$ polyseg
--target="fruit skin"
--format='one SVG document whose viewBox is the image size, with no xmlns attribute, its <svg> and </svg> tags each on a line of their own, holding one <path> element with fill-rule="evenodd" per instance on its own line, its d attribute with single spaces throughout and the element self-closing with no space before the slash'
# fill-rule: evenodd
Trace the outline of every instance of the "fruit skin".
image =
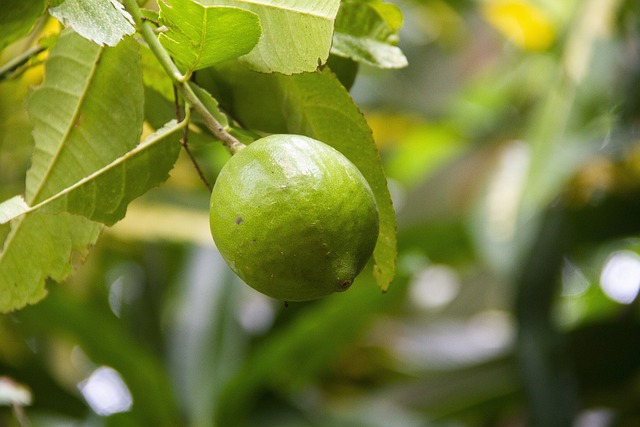
<svg viewBox="0 0 640 427">
<path fill-rule="evenodd" d="M 236 153 L 222 168 L 212 191 L 210 209 L 210 223 L 212 236 L 221 254 L 232 270 L 250 286 L 271 297 L 287 301 L 298 301 L 314 299 L 347 289 L 366 264 L 374 249 L 379 231 L 377 207 L 374 196 L 367 182 L 355 165 L 335 149 L 319 141 L 301 135 L 272 135 L 258 140 Z"/>
</svg>

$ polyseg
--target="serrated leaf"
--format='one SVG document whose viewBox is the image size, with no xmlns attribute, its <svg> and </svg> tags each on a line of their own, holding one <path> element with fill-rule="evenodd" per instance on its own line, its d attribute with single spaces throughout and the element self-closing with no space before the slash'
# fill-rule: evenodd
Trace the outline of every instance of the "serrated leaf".
<svg viewBox="0 0 640 427">
<path fill-rule="evenodd" d="M 159 0 L 161 23 L 167 27 L 168 31 L 160 35 L 159 39 L 162 44 L 172 56 L 182 71 L 187 73 L 241 56 L 251 51 L 258 42 L 261 34 L 260 22 L 256 14 L 243 9 L 232 7 L 205 6 L 193 0 Z"/>
<path fill-rule="evenodd" d="M 64 25 L 70 25 L 77 33 L 99 45 L 116 46 L 125 36 L 134 34 L 135 30 L 131 18 L 120 3 L 114 0 L 54 0 L 49 10 L 50 14 Z"/>
<path fill-rule="evenodd" d="M 143 88 L 138 44 L 130 38 L 114 48 L 99 47 L 71 31 L 64 31 L 46 62 L 44 83 L 31 95 L 28 104 L 29 114 L 34 126 L 35 149 L 31 169 L 27 172 L 26 202 L 32 206 L 43 201 L 65 189 L 131 150 L 139 143 L 143 119 Z"/>
<path fill-rule="evenodd" d="M 33 206 L 64 190 L 125 154 L 138 144 L 142 127 L 143 89 L 138 44 L 129 38 L 114 48 L 103 48 L 70 31 L 64 31 L 46 61 L 44 82 L 29 98 L 28 108 L 34 127 L 35 150 L 27 177 L 25 202 Z M 33 213 L 14 220 L 0 255 L 0 312 L 10 311 L 38 301 L 45 295 L 45 280 L 49 277 L 57 281 L 63 280 L 72 270 L 71 261 L 78 254 L 83 256 L 98 237 L 102 225 L 80 216 L 67 213 L 51 214 Z"/>
<path fill-rule="evenodd" d="M 28 1 L 20 0 L 3 0 L 2 8 L 0 6 L 0 51 L 6 46 L 27 34 L 32 28 L 38 17 L 43 13 L 45 6 L 45 0 L 32 0 Z"/>
<path fill-rule="evenodd" d="M 39 301 L 47 294 L 44 285 L 47 277 L 60 282 L 72 272 L 73 267 L 70 263 L 72 257 L 85 257 L 89 246 L 97 241 L 102 225 L 83 218 L 64 213 L 57 215 L 47 215 L 35 214 L 20 218 L 12 223 L 12 229 L 4 244 L 4 248 L 0 255 L 0 313 L 8 312 Z"/>
<path fill-rule="evenodd" d="M 336 20 L 334 38 L 331 53 L 373 66 L 381 68 L 404 68 L 408 63 L 406 58 L 402 52 L 397 46 L 398 40 L 398 34 L 403 22 L 402 14 L 399 8 L 392 4 L 384 3 L 380 0 L 354 0 L 343 2 Z"/>
<path fill-rule="evenodd" d="M 224 64 L 216 68 L 217 80 L 229 91 L 220 95 L 220 99 L 226 100 L 235 118 L 248 127 L 273 133 L 290 133 L 306 135 L 319 140 L 339 150 L 357 166 L 368 181 L 376 197 L 380 214 L 380 233 L 374 253 L 375 266 L 374 273 L 381 289 L 385 291 L 395 274 L 396 250 L 396 226 L 395 215 L 381 161 L 368 124 L 348 93 L 334 74 L 327 69 L 323 72 L 307 73 L 291 76 L 255 73 L 237 64 Z"/>
<path fill-rule="evenodd" d="M 335 20 L 340 4 L 340 0 L 327 0 L 323 1 L 311 0 L 205 0 L 205 4 L 234 6 L 254 12 L 259 16 L 262 27 L 262 36 L 256 47 L 248 54 L 242 57 L 240 61 L 257 71 L 268 73 L 275 72 L 286 74 L 294 74 L 313 71 L 327 60 L 331 46 Z"/>
<path fill-rule="evenodd" d="M 201 87 L 191 82 L 189 84 L 196 95 L 200 100 L 203 104 L 207 110 L 226 130 L 230 130 L 228 118 L 220 111 L 218 102 L 210 93 Z"/>
<path fill-rule="evenodd" d="M 85 216 L 89 219 L 111 225 L 124 217 L 128 203 L 168 178 L 168 174 L 177 159 L 180 149 L 179 138 L 184 125 L 174 120 L 148 137 L 138 146 L 115 161 L 44 201 L 32 207 L 28 206 L 19 195 L 0 204 L 0 224 L 21 215 L 39 212 L 48 214 L 64 212 Z"/>
</svg>

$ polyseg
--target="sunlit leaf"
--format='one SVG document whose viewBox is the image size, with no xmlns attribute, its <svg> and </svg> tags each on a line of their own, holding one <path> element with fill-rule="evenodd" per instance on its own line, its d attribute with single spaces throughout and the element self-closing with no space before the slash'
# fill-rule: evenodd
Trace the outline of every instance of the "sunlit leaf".
<svg viewBox="0 0 640 427">
<path fill-rule="evenodd" d="M 138 46 L 134 40 L 125 40 L 114 48 L 102 48 L 71 31 L 65 31 L 46 61 L 44 82 L 32 95 L 28 104 L 30 116 L 34 124 L 35 151 L 32 160 L 32 166 L 27 175 L 25 202 L 32 207 L 64 190 L 125 154 L 138 144 L 142 127 L 143 92 Z M 11 230 L 7 236 L 0 257 L 0 312 L 9 311 L 37 301 L 45 295 L 44 283 L 47 277 L 61 282 L 71 271 L 70 261 L 78 254 L 85 255 L 88 246 L 97 240 L 101 225 L 76 215 L 61 213 L 57 215 L 34 214 L 21 217 L 11 222 Z"/>
<path fill-rule="evenodd" d="M 329 54 L 334 26 L 334 21 L 340 4 L 340 0 L 327 0 L 323 1 L 309 0 L 264 0 L 259 2 L 246 0 L 207 0 L 202 3 L 239 7 L 253 12 L 259 16 L 262 29 L 262 36 L 256 47 L 248 54 L 241 57 L 241 61 L 258 71 L 265 72 L 276 72 L 286 74 L 292 74 L 315 70 L 320 65 L 325 63 Z"/>
<path fill-rule="evenodd" d="M 0 204 L 0 224 L 3 224 L 23 214 L 29 210 L 29 207 L 24 200 L 23 196 L 15 196 L 1 203 Z"/>
<path fill-rule="evenodd" d="M 49 10 L 51 15 L 58 19 L 61 23 L 70 25 L 78 34 L 100 45 L 114 46 L 126 36 L 134 33 L 135 29 L 131 22 L 131 18 L 124 9 L 121 4 L 114 0 L 53 0 Z"/>
<path fill-rule="evenodd" d="M 260 22 L 256 14 L 246 10 L 234 7 L 205 6 L 193 0 L 159 0 L 161 23 L 169 29 L 160 35 L 159 40 L 182 69 L 187 72 L 203 68 L 241 56 L 251 51 L 258 42 L 261 34 Z"/>
<path fill-rule="evenodd" d="M 334 39 L 331 50 L 333 54 L 345 57 L 373 66 L 384 68 L 401 68 L 408 64 L 406 57 L 397 46 L 398 40 L 398 34 L 403 22 L 402 14 L 399 8 L 392 4 L 384 3 L 380 0 L 352 0 L 343 2 L 336 19 Z"/>
<path fill-rule="evenodd" d="M 25 208 L 25 202 L 18 196 L 0 204 L 0 224 L 21 215 L 41 212 L 50 214 L 64 212 L 85 216 L 89 219 L 111 225 L 124 217 L 129 202 L 168 178 L 168 173 L 177 159 L 180 148 L 179 140 L 183 126 L 173 121 L 147 138 L 137 147 L 111 163 L 56 194 L 32 207 Z"/>
</svg>

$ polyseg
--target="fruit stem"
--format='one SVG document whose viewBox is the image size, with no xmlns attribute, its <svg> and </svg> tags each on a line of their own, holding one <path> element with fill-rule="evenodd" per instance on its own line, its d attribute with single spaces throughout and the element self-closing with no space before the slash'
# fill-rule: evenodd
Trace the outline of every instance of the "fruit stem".
<svg viewBox="0 0 640 427">
<path fill-rule="evenodd" d="M 234 154 L 241 149 L 246 146 L 228 132 L 213 116 L 207 109 L 202 102 L 187 83 L 189 76 L 183 75 L 172 60 L 168 53 L 160 43 L 153 30 L 149 22 L 144 19 L 136 0 L 123 0 L 125 7 L 132 17 L 141 35 L 185 100 L 196 111 L 200 114 L 204 121 L 205 126 L 210 130 L 215 137 L 219 139 L 231 154 Z"/>
</svg>

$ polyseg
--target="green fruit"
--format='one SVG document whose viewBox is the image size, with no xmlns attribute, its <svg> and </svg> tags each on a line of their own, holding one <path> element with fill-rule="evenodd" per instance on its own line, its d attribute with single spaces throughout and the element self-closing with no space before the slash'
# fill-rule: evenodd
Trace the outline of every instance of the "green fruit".
<svg viewBox="0 0 640 427">
<path fill-rule="evenodd" d="M 269 296 L 286 301 L 298 301 L 314 299 L 347 289 L 365 265 L 373 252 L 378 234 L 378 211 L 374 196 L 367 182 L 355 165 L 334 148 L 310 138 L 296 135 L 272 135 L 256 141 L 238 152 L 224 165 L 217 179 L 211 196 L 210 223 L 213 238 L 221 254 L 233 271 L 253 288 Z"/>
</svg>

